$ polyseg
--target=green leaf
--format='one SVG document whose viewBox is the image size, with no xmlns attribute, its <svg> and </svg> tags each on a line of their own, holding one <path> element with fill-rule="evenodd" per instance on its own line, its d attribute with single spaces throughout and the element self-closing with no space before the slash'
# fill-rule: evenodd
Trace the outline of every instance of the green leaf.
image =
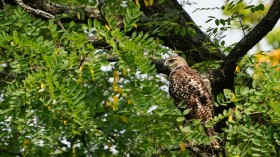
<svg viewBox="0 0 280 157">
<path fill-rule="evenodd" d="M 231 100 L 232 98 L 232 94 L 233 94 L 231 90 L 227 89 L 224 89 L 224 95 L 227 100 Z"/>
<path fill-rule="evenodd" d="M 214 28 L 213 31 L 214 34 L 216 34 L 218 30 L 218 28 Z"/>
<path fill-rule="evenodd" d="M 224 116 L 228 116 L 228 114 L 227 110 L 224 110 L 223 113 Z"/>
<path fill-rule="evenodd" d="M 179 33 L 181 28 L 179 27 L 181 26 L 177 25 L 175 27 L 175 33 L 178 34 Z"/>
<path fill-rule="evenodd" d="M 181 122 L 185 120 L 185 117 L 179 117 L 175 120 L 178 122 Z"/>
<path fill-rule="evenodd" d="M 224 26 L 225 26 L 225 20 L 222 19 L 221 18 L 219 22 Z"/>
<path fill-rule="evenodd" d="M 70 27 L 73 27 L 75 24 L 75 22 L 73 21 L 70 22 Z"/>
<path fill-rule="evenodd" d="M 255 8 L 250 8 L 250 11 L 253 13 L 256 11 Z"/>
<path fill-rule="evenodd" d="M 140 7 L 135 7 L 137 8 L 127 8 L 126 11 L 125 17 L 123 21 L 124 25 L 125 32 L 126 31 L 130 31 L 132 28 L 136 23 L 139 19 L 139 16 L 143 13 L 140 11 Z"/>
<path fill-rule="evenodd" d="M 231 107 L 228 111 L 229 115 L 233 115 L 233 109 Z"/>
<path fill-rule="evenodd" d="M 88 18 L 87 23 L 89 28 L 92 28 L 92 25 L 93 23 L 91 18 Z"/>
<path fill-rule="evenodd" d="M 263 4 L 259 4 L 258 8 L 260 9 L 258 10 L 264 11 L 265 10 L 265 6 Z"/>
<path fill-rule="evenodd" d="M 75 135 L 81 135 L 81 133 L 73 129 L 70 131 Z"/>
<path fill-rule="evenodd" d="M 217 18 L 215 21 L 215 23 L 218 27 L 220 23 L 220 22 Z"/>
<path fill-rule="evenodd" d="M 223 39 L 221 42 L 221 46 L 224 46 L 225 45 L 225 41 Z"/>
<path fill-rule="evenodd" d="M 102 26 L 102 24 L 96 19 L 94 19 L 94 27 L 98 29 L 99 30 L 101 30 Z"/>
<path fill-rule="evenodd" d="M 260 154 L 256 153 L 252 153 L 252 156 L 256 156 L 257 157 L 262 156 Z"/>
<path fill-rule="evenodd" d="M 115 30 L 117 27 L 117 23 L 116 19 L 112 14 L 111 16 L 107 16 L 106 18 L 109 25 L 112 30 Z"/>
<path fill-rule="evenodd" d="M 246 95 L 250 92 L 249 88 L 247 87 L 243 87 L 243 85 L 240 89 L 241 95 L 245 96 Z"/>
<path fill-rule="evenodd" d="M 254 5 L 250 5 L 248 6 L 247 6 L 243 9 L 250 9 L 254 7 Z"/>
<path fill-rule="evenodd" d="M 183 27 L 182 26 L 180 33 L 180 34 L 182 37 L 186 36 L 186 29 Z"/>
<path fill-rule="evenodd" d="M 190 109 L 187 109 L 183 111 L 183 115 L 187 115 L 190 111 Z"/>
<path fill-rule="evenodd" d="M 214 19 L 209 19 L 204 23 L 208 23 Z"/>
<path fill-rule="evenodd" d="M 193 125 L 196 125 L 201 124 L 201 119 L 193 119 L 192 122 Z"/>
<path fill-rule="evenodd" d="M 191 126 L 187 126 L 183 128 L 182 131 L 185 132 L 192 132 L 192 131 L 190 127 Z"/>
<path fill-rule="evenodd" d="M 235 111 L 235 115 L 237 119 L 242 119 L 242 114 L 237 108 Z"/>
<path fill-rule="evenodd" d="M 195 29 L 191 27 L 189 27 L 188 26 L 187 31 L 191 36 L 195 36 L 197 34 Z"/>
</svg>

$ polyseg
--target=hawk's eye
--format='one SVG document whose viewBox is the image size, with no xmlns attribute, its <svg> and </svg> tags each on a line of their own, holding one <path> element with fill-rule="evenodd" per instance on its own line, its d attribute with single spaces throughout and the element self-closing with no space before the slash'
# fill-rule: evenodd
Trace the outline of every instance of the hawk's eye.
<svg viewBox="0 0 280 157">
<path fill-rule="evenodd" d="M 172 63 L 176 60 L 174 59 L 170 59 L 169 62 Z"/>
</svg>

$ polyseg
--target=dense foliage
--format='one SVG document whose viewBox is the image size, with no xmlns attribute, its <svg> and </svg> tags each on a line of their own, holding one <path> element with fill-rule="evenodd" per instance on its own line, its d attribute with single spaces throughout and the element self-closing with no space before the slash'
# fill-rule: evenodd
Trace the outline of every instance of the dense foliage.
<svg viewBox="0 0 280 157">
<path fill-rule="evenodd" d="M 259 54 L 252 56 L 246 56 L 241 60 L 237 69 L 236 85 L 234 91 L 231 91 L 227 89 L 224 90 L 224 95 L 218 95 L 219 105 L 226 105 L 230 103 L 235 103 L 235 108 L 227 111 L 215 118 L 216 121 L 225 117 L 228 117 L 227 126 L 224 130 L 227 135 L 226 151 L 229 156 L 234 156 L 238 155 L 243 156 L 275 156 L 278 152 L 280 141 L 279 131 L 280 131 L 279 123 L 280 113 L 280 86 L 279 82 L 280 78 L 279 63 L 280 51 L 279 50 L 270 53 L 270 57 L 266 54 Z M 277 60 L 277 64 L 273 63 Z"/>
<path fill-rule="evenodd" d="M 0 12 L 0 111 L 0 156 L 7 156 L 19 155 L 26 156 L 124 156 L 129 154 L 135 156 L 184 156 L 192 154 L 190 147 L 198 145 L 210 146 L 210 138 L 205 134 L 204 129 L 199 120 L 189 120 L 186 126 L 184 115 L 189 113 L 186 109 L 182 114 L 175 106 L 165 90 L 166 84 L 165 76 L 157 73 L 155 67 L 152 63 L 152 59 L 159 59 L 171 51 L 162 45 L 159 39 L 141 31 L 137 31 L 139 17 L 143 14 L 139 6 L 128 1 L 126 5 L 116 5 L 112 12 L 110 7 L 104 9 L 106 24 L 96 19 L 89 19 L 84 23 L 63 23 L 63 27 L 57 23 L 57 19 L 47 21 L 31 16 L 22 8 L 8 5 Z M 280 145 L 280 126 L 279 122 L 280 114 L 280 72 L 279 67 L 280 51 L 274 51 L 270 56 L 263 54 L 247 56 L 242 59 L 237 67 L 234 90 L 225 89 L 223 94 L 217 96 L 216 107 L 232 103 L 236 106 L 213 118 L 212 125 L 226 119 L 226 126 L 215 137 L 222 140 L 226 134 L 225 150 L 228 156 L 276 156 Z M 172 22 L 162 24 L 163 29 L 167 26 L 183 36 L 190 32 L 195 35 L 194 29 L 186 30 L 178 26 L 168 26 Z M 92 44 L 93 40 L 100 40 L 108 44 L 107 48 L 97 49 Z M 124 17 L 122 30 L 117 25 L 117 19 L 114 15 L 115 10 Z M 266 58 L 265 62 L 259 60 L 261 56 Z M 248 73 L 248 68 L 253 74 Z"/>
<path fill-rule="evenodd" d="M 130 37 L 125 35 L 125 32 L 131 29 L 141 13 L 138 8 L 127 10 L 125 26 L 125 31 L 118 29 L 113 18 L 108 19 L 109 25 L 103 26 L 96 20 L 89 19 L 87 25 L 76 24 L 72 22 L 63 29 L 58 28 L 53 21 L 46 22 L 29 16 L 21 7 L 7 9 L 1 12 L 1 53 L 2 71 L 8 71 L 9 75 L 1 80 L 1 88 L 4 95 L 1 104 L 1 134 L 2 148 L 32 156 L 62 154 L 89 154 L 93 155 L 110 154 L 110 150 L 117 150 L 119 155 L 130 154 L 157 154 L 160 149 L 170 149 L 178 147 L 183 137 L 177 127 L 176 119 L 181 116 L 165 92 L 159 89 L 163 85 L 148 57 L 156 57 L 167 51 L 158 45 L 155 40 L 142 32 L 134 32 Z M 109 50 L 95 49 L 87 38 L 85 31 L 90 31 L 94 27 L 92 36 L 103 39 L 113 47 Z M 108 55 L 114 55 L 119 57 L 119 62 L 111 64 L 107 61 Z M 157 107 L 156 111 L 150 111 L 152 107 Z M 5 69 L 7 62 L 11 69 Z"/>
</svg>

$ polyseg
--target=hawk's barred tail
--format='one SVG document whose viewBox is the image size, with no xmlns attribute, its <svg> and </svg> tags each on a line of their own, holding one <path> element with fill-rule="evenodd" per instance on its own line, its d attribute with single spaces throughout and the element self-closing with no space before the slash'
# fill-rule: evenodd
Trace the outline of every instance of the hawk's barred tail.
<svg viewBox="0 0 280 157">
<path fill-rule="evenodd" d="M 215 139 L 212 139 L 211 144 L 214 149 L 216 149 L 216 150 L 221 148 L 221 147 L 217 139 L 213 138 Z M 209 137 L 213 137 L 214 130 L 212 127 L 207 129 L 207 133 Z"/>
</svg>

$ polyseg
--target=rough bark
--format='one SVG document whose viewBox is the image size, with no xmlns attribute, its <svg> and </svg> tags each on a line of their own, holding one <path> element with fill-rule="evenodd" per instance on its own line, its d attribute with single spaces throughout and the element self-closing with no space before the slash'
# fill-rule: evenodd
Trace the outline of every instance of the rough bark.
<svg viewBox="0 0 280 157">
<path fill-rule="evenodd" d="M 222 60 L 225 58 L 216 47 L 210 40 L 208 36 L 197 26 L 189 15 L 182 7 L 177 0 L 173 0 L 171 1 L 167 1 L 162 4 L 158 4 L 147 7 L 143 4 L 141 4 L 141 9 L 147 17 L 146 22 L 153 22 L 157 20 L 156 22 L 160 22 L 165 23 L 163 22 L 172 19 L 158 18 L 153 16 L 156 15 L 160 17 L 171 12 L 173 13 L 173 18 L 174 18 L 172 22 L 176 23 L 180 26 L 188 29 L 192 28 L 196 32 L 194 35 L 188 32 L 187 32 L 186 36 L 181 36 L 180 34 L 176 34 L 174 30 L 175 29 L 164 32 L 166 35 L 159 38 L 164 41 L 164 45 L 174 50 L 182 51 L 181 55 L 182 54 L 186 55 L 188 64 L 191 65 L 194 63 L 205 61 L 214 60 Z M 145 30 L 151 29 L 150 27 Z"/>
</svg>

